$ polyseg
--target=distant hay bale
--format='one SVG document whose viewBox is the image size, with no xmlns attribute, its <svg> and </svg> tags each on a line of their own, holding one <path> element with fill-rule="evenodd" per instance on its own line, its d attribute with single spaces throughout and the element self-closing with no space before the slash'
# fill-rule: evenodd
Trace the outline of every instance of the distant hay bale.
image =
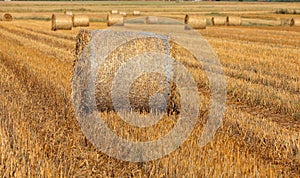
<svg viewBox="0 0 300 178">
<path fill-rule="evenodd" d="M 295 14 L 300 14 L 300 8 L 299 10 L 295 10 Z"/>
<path fill-rule="evenodd" d="M 124 25 L 124 19 L 122 15 L 118 14 L 108 14 L 107 17 L 107 26 L 117 25 L 122 26 Z"/>
<path fill-rule="evenodd" d="M 13 16 L 9 13 L 4 13 L 1 17 L 0 21 L 1 20 L 2 21 L 12 21 L 13 20 Z"/>
<path fill-rule="evenodd" d="M 275 13 L 280 14 L 296 14 L 297 12 L 297 10 L 295 9 L 288 9 L 278 8 L 280 9 L 276 9 Z"/>
<path fill-rule="evenodd" d="M 134 10 L 133 13 L 134 16 L 138 16 L 141 15 L 141 12 L 136 10 Z"/>
<path fill-rule="evenodd" d="M 249 25 L 254 26 L 252 25 L 259 26 L 278 26 L 282 25 L 282 21 L 280 20 L 270 20 L 266 19 L 268 20 L 264 19 L 243 19 L 243 25 Z"/>
<path fill-rule="evenodd" d="M 53 31 L 60 30 L 71 30 L 73 26 L 72 17 L 73 16 L 65 15 L 57 15 L 53 14 L 52 17 L 52 29 Z"/>
<path fill-rule="evenodd" d="M 226 17 L 223 17 L 219 16 L 217 17 L 212 17 L 211 22 L 212 20 L 212 25 L 215 25 L 213 26 L 218 25 L 226 25 Z"/>
<path fill-rule="evenodd" d="M 184 21 L 185 25 L 186 23 L 185 29 L 193 28 L 194 29 L 205 29 L 207 24 L 206 18 L 201 16 L 195 15 L 186 15 Z"/>
<path fill-rule="evenodd" d="M 284 14 L 285 13 L 284 9 L 280 8 L 279 8 L 275 10 L 275 13 L 278 14 Z"/>
<path fill-rule="evenodd" d="M 154 16 L 148 16 L 146 17 L 145 18 L 145 24 L 157 24 L 158 22 L 158 17 Z"/>
<path fill-rule="evenodd" d="M 72 19 L 73 23 L 73 27 L 85 27 L 89 26 L 89 17 L 86 15 L 73 15 Z"/>
<path fill-rule="evenodd" d="M 73 16 L 73 13 L 70 11 L 64 11 L 65 16 L 66 15 Z"/>
<path fill-rule="evenodd" d="M 286 9 L 286 14 L 295 14 L 296 13 L 295 9 Z"/>
<path fill-rule="evenodd" d="M 159 53 L 170 54 L 174 59 L 187 58 L 194 58 L 192 54 L 187 50 L 179 45 L 171 41 L 169 41 L 170 48 L 167 48 L 164 40 L 153 37 L 147 37 L 143 38 L 139 38 L 131 40 L 119 46 L 109 54 L 98 69 L 95 82 L 95 96 L 98 112 L 114 111 L 113 100 L 112 102 L 111 91 L 115 75 L 121 66 L 129 61 L 132 57 L 151 51 L 155 51 Z M 168 85 L 165 85 L 166 79 L 162 74 L 156 73 L 145 73 L 134 80 L 130 87 L 128 96 L 119 95 L 116 97 L 128 97 L 130 101 L 130 104 L 134 111 L 139 112 L 150 112 L 149 98 L 156 93 L 164 93 L 166 98 L 166 109 L 167 113 L 173 113 L 178 114 L 180 111 L 180 96 L 179 91 L 176 85 L 173 81 L 168 81 Z M 74 65 L 75 67 L 78 63 L 83 66 L 79 66 L 79 70 L 86 71 L 83 73 L 90 74 L 90 64 L 88 58 L 90 54 L 83 54 L 88 55 L 82 57 L 85 47 L 88 47 L 91 40 L 91 32 L 87 30 L 81 30 L 77 37 Z M 86 81 L 83 76 L 81 86 L 89 88 L 89 81 Z M 90 77 L 86 76 L 86 80 Z M 171 48 L 171 51 L 166 50 Z M 82 60 L 86 60 L 88 61 L 80 61 Z M 79 95 L 85 95 L 84 93 Z M 81 91 L 85 92 L 86 90 Z"/>
<path fill-rule="evenodd" d="M 279 9 L 276 9 L 275 13 L 280 14 L 288 14 L 288 9 L 281 8 L 277 8 Z"/>
<path fill-rule="evenodd" d="M 281 25 L 280 23 L 281 26 L 290 25 L 291 23 L 291 19 L 280 19 Z"/>
<path fill-rule="evenodd" d="M 127 15 L 127 13 L 123 11 L 122 10 L 119 14 L 123 16 L 124 17 L 128 16 Z"/>
<path fill-rule="evenodd" d="M 111 10 L 111 12 L 109 13 L 114 14 L 118 14 L 120 12 L 117 10 Z"/>
<path fill-rule="evenodd" d="M 300 26 L 300 18 L 292 18 L 290 22 L 290 26 Z"/>
<path fill-rule="evenodd" d="M 241 18 L 240 17 L 232 16 L 228 16 L 226 19 L 226 21 L 227 25 L 232 26 L 237 26 L 241 25 Z"/>
</svg>

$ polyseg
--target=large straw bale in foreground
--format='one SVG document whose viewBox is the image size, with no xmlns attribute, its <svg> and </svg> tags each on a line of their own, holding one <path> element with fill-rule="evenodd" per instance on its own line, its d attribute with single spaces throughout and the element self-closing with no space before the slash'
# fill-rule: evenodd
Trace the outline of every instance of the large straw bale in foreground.
<svg viewBox="0 0 300 178">
<path fill-rule="evenodd" d="M 60 30 L 71 30 L 73 26 L 72 17 L 73 16 L 65 15 L 57 15 L 53 14 L 52 17 L 52 29 L 53 31 Z"/>
<path fill-rule="evenodd" d="M 9 13 L 4 13 L 0 18 L 1 18 L 0 21 L 12 21 L 13 20 L 13 16 Z"/>
<path fill-rule="evenodd" d="M 190 27 L 194 29 L 205 29 L 206 27 L 207 22 L 205 17 L 204 17 L 197 15 L 186 15 L 185 18 L 184 23 L 189 26 L 184 27 L 187 29 Z"/>
<path fill-rule="evenodd" d="M 122 15 L 118 14 L 108 14 L 107 17 L 107 26 L 117 25 L 119 26 L 123 26 L 124 24 L 124 19 Z"/>
<path fill-rule="evenodd" d="M 89 17 L 86 15 L 73 15 L 72 19 L 73 23 L 73 27 L 85 27 L 89 26 Z"/>
<path fill-rule="evenodd" d="M 296 10 L 294 9 L 290 9 L 278 8 L 280 9 L 276 9 L 275 13 L 280 14 L 296 14 Z"/>
<path fill-rule="evenodd" d="M 103 112 L 106 111 L 114 111 L 113 102 L 111 96 L 112 82 L 116 74 L 120 67 L 133 57 L 150 51 L 167 54 L 167 48 L 164 40 L 151 37 L 142 38 L 134 39 L 118 47 L 111 53 L 107 57 L 98 70 L 95 88 L 96 102 L 98 110 Z M 131 106 L 136 112 L 150 112 L 149 100 L 152 95 L 156 93 L 163 93 L 168 91 L 166 100 L 167 104 L 167 113 L 179 113 L 181 107 L 180 104 L 180 95 L 175 83 L 173 81 L 169 81 L 167 85 L 164 85 L 167 80 L 163 75 L 156 73 L 148 73 L 142 75 L 135 80 L 132 84 L 129 91 L 129 98 Z M 89 43 L 91 36 L 90 32 L 86 30 L 82 30 L 77 36 L 77 40 L 74 65 L 78 64 L 78 60 L 84 60 L 89 58 L 81 58 L 82 52 Z M 189 51 L 170 41 L 170 53 L 174 59 L 187 58 L 193 58 L 193 55 L 189 53 Z M 86 73 L 89 73 L 89 65 L 90 67 L 89 61 L 84 61 L 86 67 L 81 67 L 80 70 L 88 70 Z M 168 87 L 168 88 L 161 87 L 163 86 Z"/>
</svg>

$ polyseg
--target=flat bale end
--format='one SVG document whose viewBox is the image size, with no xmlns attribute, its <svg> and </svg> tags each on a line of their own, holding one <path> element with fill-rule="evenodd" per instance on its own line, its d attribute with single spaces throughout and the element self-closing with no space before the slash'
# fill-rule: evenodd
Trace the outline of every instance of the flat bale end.
<svg viewBox="0 0 300 178">
<path fill-rule="evenodd" d="M 1 21 L 13 21 L 13 16 L 9 13 L 4 13 L 1 18 Z"/>
</svg>

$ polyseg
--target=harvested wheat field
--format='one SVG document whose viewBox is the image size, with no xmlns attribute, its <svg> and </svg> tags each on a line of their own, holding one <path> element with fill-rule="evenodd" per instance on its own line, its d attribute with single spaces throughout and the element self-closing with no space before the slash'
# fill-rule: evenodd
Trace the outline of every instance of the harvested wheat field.
<svg viewBox="0 0 300 178">
<path fill-rule="evenodd" d="M 280 21 L 287 19 L 299 19 L 300 14 L 275 14 L 277 8 L 300 10 L 300 3 L 228 2 L 111 2 L 0 2 L 0 12 L 12 14 L 14 21 L 0 21 L 0 177 L 7 177 L 299 177 L 300 173 L 300 26 L 281 25 Z M 136 162 L 124 161 L 108 156 L 92 144 L 84 135 L 77 121 L 72 100 L 72 82 L 75 57 L 83 44 L 78 45 L 78 39 L 89 41 L 89 36 L 82 36 L 82 30 L 107 29 L 106 15 L 113 10 L 127 13 L 126 17 L 121 16 L 124 20 L 134 18 L 134 11 L 140 11 L 139 17 L 160 16 L 177 19 L 183 23 L 187 14 L 205 17 L 209 21 L 214 17 L 222 17 L 226 23 L 226 17 L 240 17 L 242 21 L 235 24 L 213 26 L 209 23 L 203 28 L 196 31 L 205 38 L 217 55 L 221 63 L 226 81 L 226 108 L 222 123 L 211 141 L 203 147 L 199 147 L 198 143 L 210 110 L 210 86 L 200 63 L 194 59 L 192 55 L 176 44 L 172 44 L 171 55 L 184 65 L 187 70 L 193 76 L 199 92 L 203 97 L 196 124 L 188 138 L 178 149 L 159 159 L 145 162 Z M 157 139 L 170 131 L 178 120 L 177 114 L 166 114 L 155 126 L 142 128 L 134 127 L 120 119 L 111 108 L 99 113 L 109 128 L 119 136 L 125 139 L 140 142 Z M 63 30 L 52 31 L 52 14 L 63 15 L 66 10 L 89 18 L 89 26 Z M 144 89 L 134 88 L 130 96 L 133 101 L 141 99 L 142 105 L 146 102 L 139 90 L 153 90 L 157 87 L 153 84 L 159 77 L 149 78 L 142 76 L 136 79 Z M 129 47 L 139 44 L 143 50 L 154 48 L 153 41 L 135 41 Z M 102 71 L 108 81 L 113 74 L 105 75 L 114 69 L 109 63 L 109 67 Z M 106 86 L 97 86 L 105 97 L 109 95 Z M 109 98 L 99 106 L 110 107 L 111 103 Z M 166 50 L 162 42 L 158 42 L 162 51 Z M 117 62 L 117 54 L 109 56 Z M 137 102 L 136 107 L 140 107 Z"/>
</svg>

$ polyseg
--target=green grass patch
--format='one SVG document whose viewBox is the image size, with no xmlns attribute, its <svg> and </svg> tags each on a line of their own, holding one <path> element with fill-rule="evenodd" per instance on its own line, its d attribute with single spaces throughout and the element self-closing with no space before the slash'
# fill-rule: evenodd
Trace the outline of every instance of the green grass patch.
<svg viewBox="0 0 300 178">
<path fill-rule="evenodd" d="M 206 16 L 227 16 L 227 15 L 222 13 L 216 12 L 212 12 L 204 14 Z"/>
<path fill-rule="evenodd" d="M 14 19 L 19 20 L 33 20 L 46 21 L 50 21 L 51 19 L 52 18 L 44 17 L 18 17 Z"/>
<path fill-rule="evenodd" d="M 106 22 L 107 21 L 106 18 L 90 18 L 90 22 Z"/>
</svg>

